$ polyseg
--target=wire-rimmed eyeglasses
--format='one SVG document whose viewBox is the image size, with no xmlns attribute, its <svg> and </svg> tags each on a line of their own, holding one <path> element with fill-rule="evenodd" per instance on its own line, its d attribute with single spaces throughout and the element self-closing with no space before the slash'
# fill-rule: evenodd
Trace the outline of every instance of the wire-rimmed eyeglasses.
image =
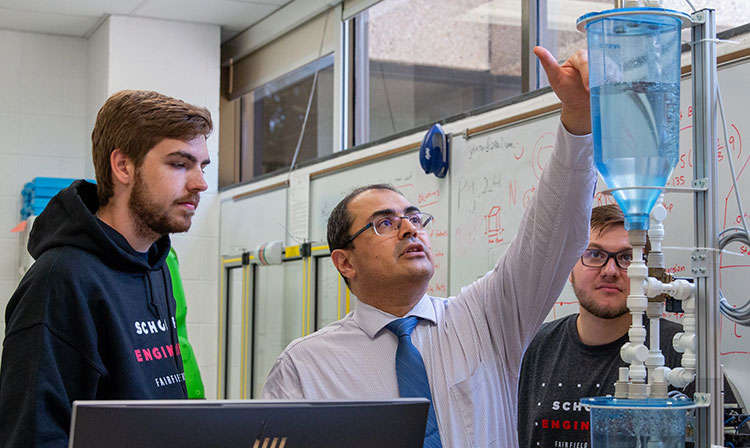
<svg viewBox="0 0 750 448">
<path fill-rule="evenodd" d="M 347 246 L 357 237 L 371 227 L 378 236 L 391 236 L 399 231 L 403 219 L 407 219 L 417 232 L 425 230 L 433 220 L 433 216 L 427 213 L 417 212 L 410 213 L 405 216 L 389 215 L 380 216 L 360 229 L 350 237 L 346 244 Z"/>
<path fill-rule="evenodd" d="M 617 267 L 623 270 L 627 270 L 633 259 L 633 255 L 631 250 L 627 250 L 618 252 L 610 252 L 600 249 L 586 249 L 581 257 L 581 263 L 585 266 L 595 268 L 600 268 L 606 265 L 611 258 L 615 260 Z"/>
</svg>

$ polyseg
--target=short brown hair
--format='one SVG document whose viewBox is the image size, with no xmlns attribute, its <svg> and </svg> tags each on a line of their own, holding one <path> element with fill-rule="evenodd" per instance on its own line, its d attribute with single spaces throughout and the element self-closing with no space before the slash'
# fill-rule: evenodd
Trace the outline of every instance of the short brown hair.
<svg viewBox="0 0 750 448">
<path fill-rule="evenodd" d="M 592 208 L 590 225 L 591 233 L 597 232 L 598 236 L 613 225 L 619 225 L 624 227 L 625 220 L 625 216 L 618 204 L 608 204 L 607 205 L 597 206 Z M 651 251 L 650 238 L 647 237 L 644 252 L 646 255 Z"/>
<path fill-rule="evenodd" d="M 623 212 L 617 204 L 609 204 L 607 205 L 598 206 L 592 208 L 590 225 L 592 233 L 595 231 L 600 234 L 613 225 L 620 225 L 624 226 L 625 217 Z"/>
<path fill-rule="evenodd" d="M 213 127 L 210 113 L 206 108 L 192 105 L 171 97 L 152 91 L 124 90 L 111 95 L 99 110 L 92 135 L 92 153 L 97 183 L 97 191 L 100 207 L 106 205 L 114 193 L 110 160 L 111 153 L 117 148 L 139 167 L 149 150 L 165 139 L 175 139 L 187 142 L 200 135 L 208 137 Z"/>
</svg>

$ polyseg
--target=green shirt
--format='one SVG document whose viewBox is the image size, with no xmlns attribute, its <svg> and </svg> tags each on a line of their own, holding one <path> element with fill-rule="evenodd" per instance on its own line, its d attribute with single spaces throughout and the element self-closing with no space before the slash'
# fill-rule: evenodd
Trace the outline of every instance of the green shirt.
<svg viewBox="0 0 750 448">
<path fill-rule="evenodd" d="M 176 303 L 176 312 L 175 316 L 179 341 L 184 369 L 186 386 L 188 393 L 188 397 L 191 399 L 205 398 L 205 390 L 201 377 L 197 361 L 187 335 L 186 320 L 187 308 L 184 291 L 179 271 L 179 262 L 176 253 L 172 247 L 166 261 L 168 266 L 172 282 L 173 289 L 173 293 Z"/>
</svg>

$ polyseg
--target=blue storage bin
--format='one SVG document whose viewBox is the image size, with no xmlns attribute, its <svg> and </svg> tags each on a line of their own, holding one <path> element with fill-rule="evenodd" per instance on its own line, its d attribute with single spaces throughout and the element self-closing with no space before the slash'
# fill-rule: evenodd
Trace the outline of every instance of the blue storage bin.
<svg viewBox="0 0 750 448">
<path fill-rule="evenodd" d="M 32 181 L 25 184 L 22 190 L 22 195 L 23 201 L 21 206 L 20 215 L 22 221 L 33 215 L 38 215 L 42 212 L 49 202 L 60 190 L 69 186 L 77 179 L 70 178 L 36 177 Z M 96 182 L 92 180 L 86 180 L 92 183 Z"/>
</svg>

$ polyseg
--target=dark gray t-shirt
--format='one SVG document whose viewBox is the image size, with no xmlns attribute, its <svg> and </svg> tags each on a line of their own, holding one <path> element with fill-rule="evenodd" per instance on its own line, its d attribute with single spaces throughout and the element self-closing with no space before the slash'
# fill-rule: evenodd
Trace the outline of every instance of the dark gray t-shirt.
<svg viewBox="0 0 750 448">
<path fill-rule="evenodd" d="M 612 343 L 598 346 L 587 346 L 580 341 L 576 327 L 578 313 L 544 324 L 531 343 L 524 357 L 519 382 L 518 431 L 520 447 L 569 448 L 590 448 L 589 411 L 579 403 L 580 398 L 614 394 L 614 384 L 617 379 L 619 367 L 627 366 L 620 357 L 620 348 L 627 340 L 627 334 Z M 672 348 L 672 338 L 675 333 L 682 331 L 680 325 L 662 319 L 660 327 L 660 339 L 666 367 L 679 367 L 681 356 Z M 685 392 L 692 396 L 692 384 Z M 648 321 L 644 318 L 644 324 L 648 330 Z"/>
</svg>

